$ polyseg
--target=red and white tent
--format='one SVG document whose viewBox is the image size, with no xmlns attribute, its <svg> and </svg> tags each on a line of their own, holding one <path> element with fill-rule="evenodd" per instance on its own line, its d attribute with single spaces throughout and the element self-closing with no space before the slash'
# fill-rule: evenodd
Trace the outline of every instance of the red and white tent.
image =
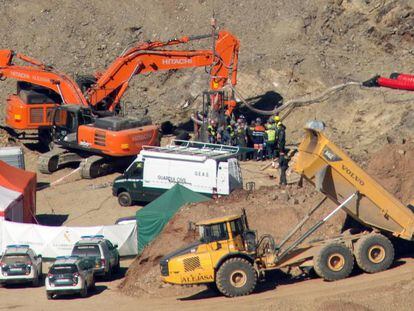
<svg viewBox="0 0 414 311">
<path fill-rule="evenodd" d="M 16 222 L 35 223 L 36 207 L 36 174 L 9 165 L 2 161 L 0 161 L 0 219 L 4 219 Z"/>
</svg>

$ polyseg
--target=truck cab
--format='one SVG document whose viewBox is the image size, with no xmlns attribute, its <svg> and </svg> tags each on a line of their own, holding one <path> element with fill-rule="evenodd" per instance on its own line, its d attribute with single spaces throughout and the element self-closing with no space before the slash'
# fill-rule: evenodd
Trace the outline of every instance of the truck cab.
<svg viewBox="0 0 414 311">
<path fill-rule="evenodd" d="M 196 226 L 199 230 L 200 238 L 197 242 L 167 255 L 161 259 L 160 264 L 162 281 L 168 283 L 184 285 L 187 284 L 203 284 L 215 282 L 215 276 L 224 262 L 235 260 L 242 260 L 253 264 L 254 259 L 256 240 L 255 232 L 249 230 L 246 220 L 245 215 L 233 215 L 231 216 L 217 218 L 197 223 Z M 247 277 L 244 271 L 240 271 L 231 275 L 229 280 L 242 288 L 245 284 Z"/>
<path fill-rule="evenodd" d="M 117 177 L 114 181 L 113 191 L 113 195 L 118 197 L 118 203 L 122 206 L 131 206 L 135 201 L 144 202 L 149 202 L 155 199 L 166 191 L 162 189 L 144 188 L 143 184 L 144 166 L 144 160 L 139 155 L 136 160 L 128 167 L 122 175 Z"/>
</svg>

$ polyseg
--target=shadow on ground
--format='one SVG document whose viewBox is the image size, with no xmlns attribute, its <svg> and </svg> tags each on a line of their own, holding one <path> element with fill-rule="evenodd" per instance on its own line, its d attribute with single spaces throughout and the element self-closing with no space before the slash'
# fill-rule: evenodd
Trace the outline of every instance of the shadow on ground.
<svg viewBox="0 0 414 311">
<path fill-rule="evenodd" d="M 67 214 L 57 215 L 59 214 L 40 214 L 35 217 L 40 225 L 53 226 L 62 226 L 67 219 L 68 219 L 69 215 Z"/>
</svg>

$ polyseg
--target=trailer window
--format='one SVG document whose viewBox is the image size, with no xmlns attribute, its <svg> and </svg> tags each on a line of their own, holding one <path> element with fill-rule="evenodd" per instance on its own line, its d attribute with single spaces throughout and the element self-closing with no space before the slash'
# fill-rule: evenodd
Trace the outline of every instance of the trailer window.
<svg viewBox="0 0 414 311">
<path fill-rule="evenodd" d="M 226 229 L 226 223 L 220 223 L 216 224 L 201 226 L 200 229 L 201 242 L 207 243 L 215 241 L 225 240 L 228 239 L 228 233 Z"/>
</svg>

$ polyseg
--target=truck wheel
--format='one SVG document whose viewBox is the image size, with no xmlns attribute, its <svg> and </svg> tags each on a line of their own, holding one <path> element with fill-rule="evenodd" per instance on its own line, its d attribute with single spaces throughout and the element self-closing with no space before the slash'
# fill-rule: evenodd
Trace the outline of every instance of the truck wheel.
<svg viewBox="0 0 414 311">
<path fill-rule="evenodd" d="M 345 245 L 337 243 L 332 243 L 324 246 L 314 258 L 314 269 L 317 274 L 322 278 L 329 281 L 333 281 L 343 279 L 349 276 L 352 271 L 354 264 L 354 258 L 350 250 Z"/>
<path fill-rule="evenodd" d="M 369 234 L 359 239 L 355 245 L 355 256 L 358 266 L 365 272 L 370 273 L 374 273 L 382 271 L 388 269 L 392 263 L 394 259 L 394 248 L 391 242 L 388 238 L 381 234 Z"/>
<path fill-rule="evenodd" d="M 132 200 L 130 194 L 127 192 L 121 192 L 118 196 L 118 201 L 121 206 L 126 207 L 131 206 L 132 202 Z"/>
<path fill-rule="evenodd" d="M 48 300 L 54 299 L 53 298 L 53 293 L 47 292 L 46 291 L 46 296 Z"/>
<path fill-rule="evenodd" d="M 251 293 L 255 289 L 257 281 L 257 276 L 256 272 L 251 264 L 246 260 L 242 258 L 231 258 L 224 262 L 220 267 L 216 275 L 216 284 L 219 291 L 224 295 L 228 297 L 233 297 L 247 295 Z"/>
</svg>

